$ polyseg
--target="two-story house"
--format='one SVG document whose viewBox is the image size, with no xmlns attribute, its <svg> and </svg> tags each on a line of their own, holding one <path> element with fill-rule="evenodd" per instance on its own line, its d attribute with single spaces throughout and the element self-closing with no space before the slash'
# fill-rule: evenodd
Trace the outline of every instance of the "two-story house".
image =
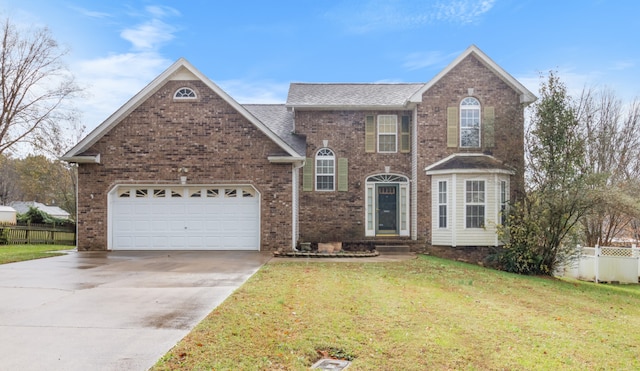
<svg viewBox="0 0 640 371">
<path fill-rule="evenodd" d="M 427 83 L 320 84 L 292 83 L 285 105 L 241 105 L 184 59 L 177 61 L 62 157 L 78 165 L 78 249 L 233 249 L 270 251 L 293 249 L 299 241 L 346 241 L 397 238 L 445 246 L 498 246 L 496 230 L 508 201 L 524 191 L 524 108 L 536 99 L 534 95 L 475 46 L 470 47 Z"/>
</svg>

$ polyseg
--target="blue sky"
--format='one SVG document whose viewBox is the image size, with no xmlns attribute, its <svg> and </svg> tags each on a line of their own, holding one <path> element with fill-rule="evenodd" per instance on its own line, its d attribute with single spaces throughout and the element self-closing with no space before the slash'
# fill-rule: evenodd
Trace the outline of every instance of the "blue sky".
<svg viewBox="0 0 640 371">
<path fill-rule="evenodd" d="M 549 1 L 545 0 L 430 0 L 260 1 L 218 1 L 196 0 L 182 1 L 140 0 L 118 1 L 46 0 L 0 0 L 0 14 L 23 27 L 48 26 L 57 40 L 71 49 L 66 62 L 87 94 L 76 103 L 83 113 L 82 120 L 88 130 L 93 129 L 178 58 L 184 57 L 241 103 L 284 103 L 289 82 L 427 82 L 471 44 L 475 45 L 536 94 L 541 73 L 556 69 L 571 93 L 576 94 L 584 87 L 611 88 L 627 103 L 640 94 L 640 50 L 638 46 L 640 1 L 630 0 Z"/>
</svg>

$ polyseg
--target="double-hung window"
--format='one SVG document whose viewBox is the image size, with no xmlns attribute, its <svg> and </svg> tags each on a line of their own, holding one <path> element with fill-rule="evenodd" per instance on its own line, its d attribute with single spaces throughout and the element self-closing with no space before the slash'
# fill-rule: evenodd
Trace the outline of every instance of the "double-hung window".
<svg viewBox="0 0 640 371">
<path fill-rule="evenodd" d="M 507 214 L 508 192 L 507 182 L 505 181 L 500 181 L 500 220 L 502 225 L 505 225 L 506 221 Z"/>
<path fill-rule="evenodd" d="M 483 228 L 485 225 L 485 181 L 481 180 L 467 180 L 466 183 L 465 196 L 466 228 Z"/>
<path fill-rule="evenodd" d="M 321 148 L 316 155 L 316 177 L 315 182 L 317 191 L 333 191 L 335 188 L 335 155 L 333 151 L 327 148 Z"/>
<path fill-rule="evenodd" d="M 468 97 L 463 99 L 460 105 L 460 147 L 480 147 L 480 104 L 478 100 L 472 97 Z"/>
<path fill-rule="evenodd" d="M 398 130 L 397 115 L 380 115 L 376 118 L 378 119 L 377 125 L 378 129 L 378 152 L 382 152 L 393 153 L 397 152 L 397 134 Z"/>
<path fill-rule="evenodd" d="M 438 228 L 447 228 L 447 181 L 439 181 L 438 184 Z"/>
</svg>

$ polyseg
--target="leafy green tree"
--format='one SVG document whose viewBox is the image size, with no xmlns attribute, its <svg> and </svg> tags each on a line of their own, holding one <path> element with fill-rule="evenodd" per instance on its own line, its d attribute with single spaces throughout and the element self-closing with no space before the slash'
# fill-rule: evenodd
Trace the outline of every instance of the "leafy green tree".
<svg viewBox="0 0 640 371">
<path fill-rule="evenodd" d="M 523 201 L 513 206 L 506 225 L 500 228 L 500 233 L 505 241 L 505 248 L 499 256 L 499 262 L 504 269 L 523 274 L 552 274 L 556 267 L 570 258 L 574 247 L 565 240 L 573 234 L 579 221 L 591 208 L 597 200 L 597 195 L 592 194 L 590 184 L 593 180 L 590 173 L 585 172 L 585 138 L 581 131 L 575 109 L 563 83 L 559 79 L 554 72 L 550 72 L 546 80 L 541 83 L 540 98 L 533 106 L 533 113 L 527 138 L 527 152 L 528 168 L 527 177 L 528 193 Z"/>
<path fill-rule="evenodd" d="M 75 168 L 59 160 L 51 160 L 43 155 L 30 155 L 22 159 L 17 160 L 15 166 L 18 177 L 20 191 L 22 200 L 27 201 L 35 201 L 50 205 L 56 205 L 60 207 L 71 214 L 73 220 L 76 209 L 75 186 Z"/>
</svg>

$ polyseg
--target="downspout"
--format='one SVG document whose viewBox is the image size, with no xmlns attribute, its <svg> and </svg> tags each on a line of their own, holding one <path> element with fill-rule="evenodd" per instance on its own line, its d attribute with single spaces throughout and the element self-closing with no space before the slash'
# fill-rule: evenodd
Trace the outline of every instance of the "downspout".
<svg viewBox="0 0 640 371">
<path fill-rule="evenodd" d="M 411 189 L 411 240 L 417 240 L 417 229 L 418 225 L 417 216 L 418 194 L 417 188 L 418 184 L 418 140 L 417 135 L 418 117 L 417 110 L 419 105 L 415 105 L 413 109 L 413 116 L 411 152 L 412 166 L 411 170 L 412 174 Z"/>
<path fill-rule="evenodd" d="M 292 163 L 292 243 L 291 247 L 293 251 L 298 251 L 296 248 L 296 244 L 299 237 L 299 169 L 303 167 L 306 161 L 305 159 L 304 161 L 296 162 Z"/>
</svg>

